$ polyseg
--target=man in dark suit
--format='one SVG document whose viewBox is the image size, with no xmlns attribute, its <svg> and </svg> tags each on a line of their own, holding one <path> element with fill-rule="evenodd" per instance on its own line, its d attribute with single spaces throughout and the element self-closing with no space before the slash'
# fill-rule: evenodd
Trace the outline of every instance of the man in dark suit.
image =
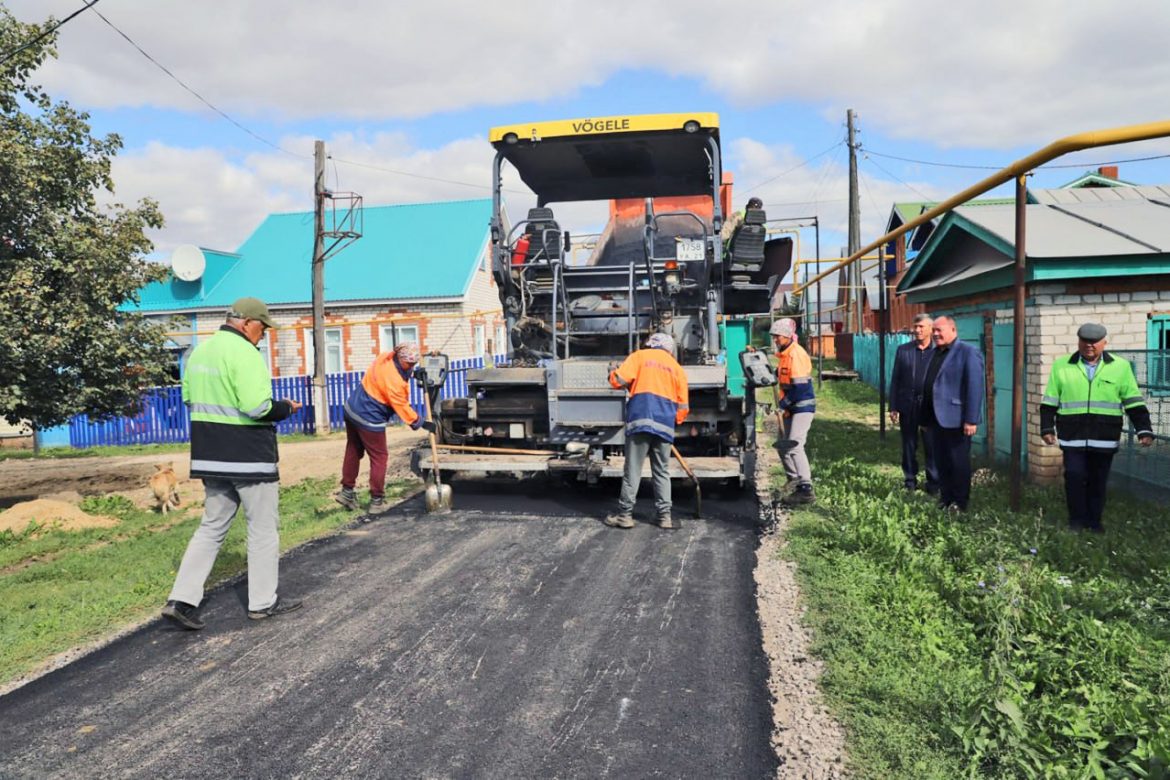
<svg viewBox="0 0 1170 780">
<path fill-rule="evenodd" d="M 928 366 L 924 384 L 921 418 L 932 439 L 939 480 L 941 507 L 966 512 L 970 493 L 971 469 L 971 439 L 982 419 L 985 390 L 985 372 L 983 356 L 980 350 L 958 339 L 955 320 L 947 315 L 934 318 L 932 330 L 936 351 Z"/>
<path fill-rule="evenodd" d="M 932 318 L 926 314 L 919 314 L 914 319 L 912 340 L 899 346 L 895 355 L 890 386 L 890 420 L 900 427 L 902 446 L 902 465 L 905 489 L 912 491 L 917 488 L 918 461 L 917 457 L 919 434 L 921 429 L 926 479 L 924 489 L 931 495 L 937 495 L 939 478 L 933 451 L 933 443 L 922 423 L 920 414 L 926 373 L 935 352 L 932 335 Z"/>
</svg>

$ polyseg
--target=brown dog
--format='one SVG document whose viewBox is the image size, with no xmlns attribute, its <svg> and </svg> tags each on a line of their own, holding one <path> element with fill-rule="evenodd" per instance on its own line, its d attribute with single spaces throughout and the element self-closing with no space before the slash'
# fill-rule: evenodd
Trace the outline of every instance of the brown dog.
<svg viewBox="0 0 1170 780">
<path fill-rule="evenodd" d="M 165 514 L 172 508 L 176 508 L 181 504 L 177 490 L 177 484 L 178 480 L 173 468 L 173 461 L 168 463 L 156 465 L 156 473 L 150 477 L 149 484 L 157 502 L 159 511 Z"/>
</svg>

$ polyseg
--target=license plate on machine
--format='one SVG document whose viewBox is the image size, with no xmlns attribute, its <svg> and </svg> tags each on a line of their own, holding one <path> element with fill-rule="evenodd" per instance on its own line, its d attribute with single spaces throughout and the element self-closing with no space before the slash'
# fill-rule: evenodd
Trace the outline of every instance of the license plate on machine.
<svg viewBox="0 0 1170 780">
<path fill-rule="evenodd" d="M 705 258 L 704 243 L 702 240 L 692 239 L 684 239 L 680 238 L 676 240 L 676 257 L 679 262 L 690 261 L 701 261 Z"/>
</svg>

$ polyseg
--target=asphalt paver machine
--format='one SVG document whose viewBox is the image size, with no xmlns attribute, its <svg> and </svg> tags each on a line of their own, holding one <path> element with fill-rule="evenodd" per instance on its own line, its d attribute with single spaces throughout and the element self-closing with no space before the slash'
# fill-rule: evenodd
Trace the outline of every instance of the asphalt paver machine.
<svg viewBox="0 0 1170 780">
<path fill-rule="evenodd" d="M 768 315 L 775 290 L 791 263 L 791 240 L 765 241 L 764 211 L 747 210 L 728 242 L 721 235 L 730 205 L 730 177 L 724 178 L 717 114 L 698 113 L 612 117 L 504 126 L 492 129 L 488 138 L 495 149 L 491 235 L 492 272 L 507 323 L 507 362 L 466 373 L 467 396 L 444 399 L 439 406 L 439 455 L 443 472 L 523 473 L 550 472 L 587 483 L 623 473 L 625 392 L 609 386 L 608 372 L 656 331 L 671 334 L 688 379 L 690 415 L 676 430 L 676 445 L 699 479 L 741 485 L 754 469 L 755 395 L 746 382 L 740 354 L 748 344 L 752 315 Z M 609 202 L 609 218 L 600 234 L 577 236 L 562 219 L 581 210 L 574 205 L 587 201 Z M 514 172 L 536 194 L 536 204 L 522 219 L 509 221 L 504 202 L 505 174 Z M 418 451 L 415 467 L 423 475 L 431 469 L 430 450 Z M 671 464 L 673 478 L 689 478 L 677 461 Z"/>
</svg>

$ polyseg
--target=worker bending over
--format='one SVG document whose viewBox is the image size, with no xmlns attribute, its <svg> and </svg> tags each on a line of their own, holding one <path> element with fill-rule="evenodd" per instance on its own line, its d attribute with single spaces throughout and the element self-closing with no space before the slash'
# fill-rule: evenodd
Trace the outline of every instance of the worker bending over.
<svg viewBox="0 0 1170 780">
<path fill-rule="evenodd" d="M 649 337 L 646 348 L 635 351 L 618 367 L 610 372 L 609 381 L 615 389 L 625 388 L 629 393 L 626 409 L 625 462 L 618 512 L 607 517 L 604 522 L 609 526 L 626 529 L 634 527 L 633 512 L 645 459 L 649 454 L 658 525 L 663 528 L 673 528 L 671 513 L 671 484 L 669 470 L 675 427 L 683 422 L 688 414 L 688 385 L 684 371 L 674 357 L 675 344 L 672 336 L 656 332 Z"/>
<path fill-rule="evenodd" d="M 409 403 L 409 378 L 420 358 L 420 349 L 415 343 L 398 344 L 392 351 L 379 354 L 344 404 L 344 417 L 347 436 L 346 448 L 342 466 L 341 491 L 334 498 L 349 510 L 358 509 L 355 488 L 361 457 L 368 453 L 370 462 L 369 484 L 371 499 L 367 512 L 371 515 L 383 514 L 389 507 L 384 498 L 388 451 L 386 441 L 386 426 L 395 414 L 415 431 L 421 427 L 433 433 L 434 423 L 422 419 Z"/>
</svg>

